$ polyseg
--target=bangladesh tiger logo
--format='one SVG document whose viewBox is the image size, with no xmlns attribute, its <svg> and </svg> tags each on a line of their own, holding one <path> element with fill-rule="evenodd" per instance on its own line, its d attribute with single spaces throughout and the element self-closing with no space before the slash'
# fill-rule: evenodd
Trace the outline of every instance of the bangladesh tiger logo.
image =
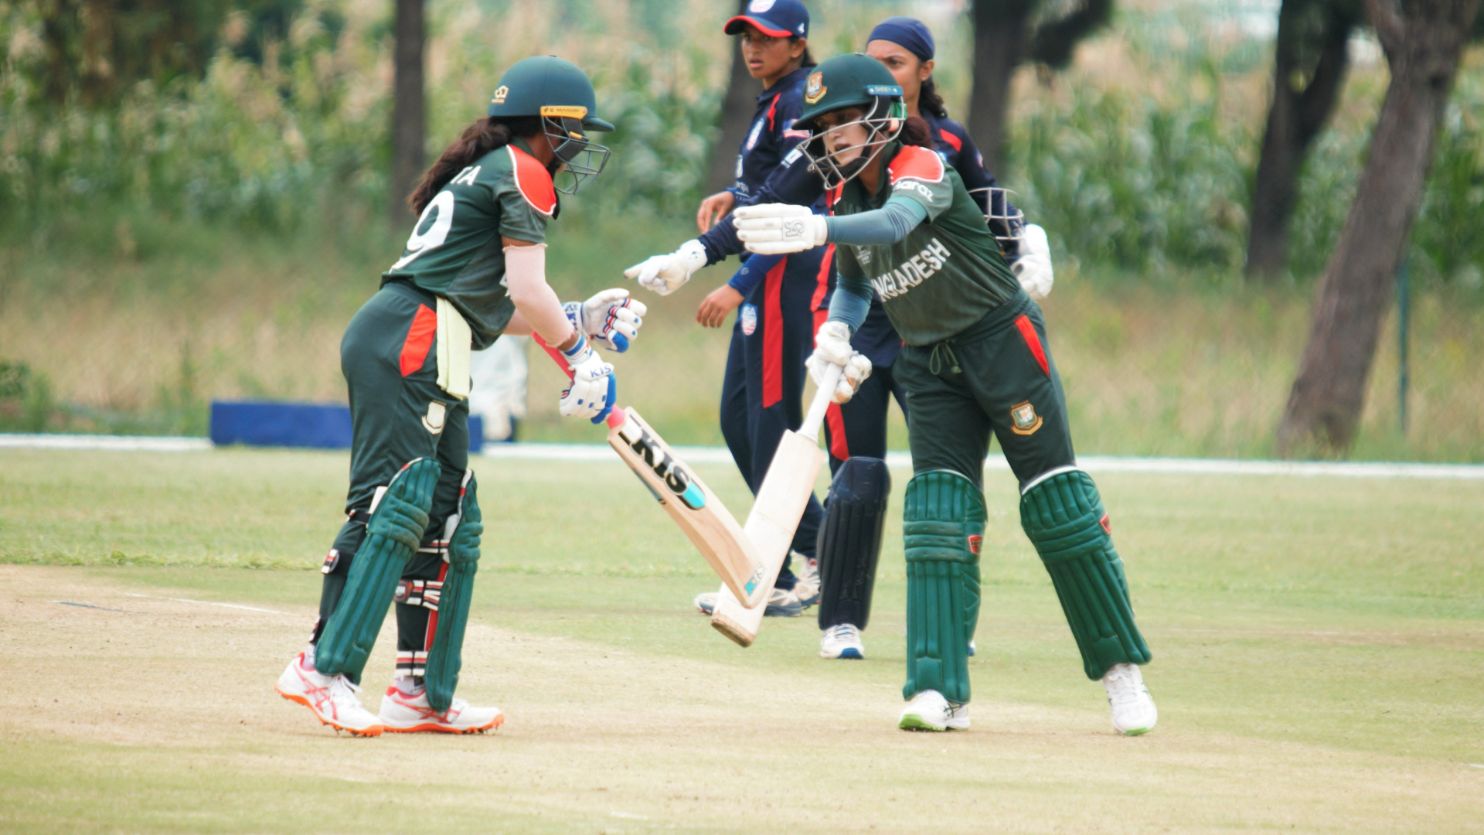
<svg viewBox="0 0 1484 835">
<path fill-rule="evenodd" d="M 823 81 L 822 72 L 816 71 L 807 76 L 804 99 L 807 104 L 816 104 L 823 98 L 827 91 Z"/>
</svg>

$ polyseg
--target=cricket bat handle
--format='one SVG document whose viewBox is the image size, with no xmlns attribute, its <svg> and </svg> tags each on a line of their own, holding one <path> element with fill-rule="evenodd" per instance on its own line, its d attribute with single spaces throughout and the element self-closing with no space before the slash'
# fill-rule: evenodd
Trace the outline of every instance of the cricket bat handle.
<svg viewBox="0 0 1484 835">
<path fill-rule="evenodd" d="M 842 366 L 833 365 L 825 371 L 825 376 L 816 390 L 798 433 L 811 440 L 817 441 L 820 430 L 829 406 L 831 405 L 833 394 L 840 380 L 844 370 Z"/>
</svg>

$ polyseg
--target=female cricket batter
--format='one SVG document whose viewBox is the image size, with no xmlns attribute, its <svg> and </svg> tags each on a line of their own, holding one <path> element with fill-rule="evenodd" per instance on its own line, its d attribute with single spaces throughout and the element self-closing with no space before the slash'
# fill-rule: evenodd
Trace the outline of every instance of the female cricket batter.
<svg viewBox="0 0 1484 835">
<path fill-rule="evenodd" d="M 872 372 L 849 403 L 831 409 L 826 426 L 834 484 L 817 551 L 822 580 L 817 622 L 821 630 L 820 656 L 829 659 L 860 659 L 865 653 L 861 633 L 868 621 L 889 482 L 885 465 L 887 408 L 892 397 L 905 409 L 905 390 L 891 371 L 902 342 L 886 316 L 880 299 L 873 296 L 866 318 L 852 335 L 852 345 L 872 362 Z M 933 79 L 935 40 L 924 23 L 909 17 L 890 17 L 877 24 L 868 36 L 865 53 L 883 64 L 902 89 L 907 116 L 924 120 L 932 147 L 955 170 L 987 218 L 991 231 L 1020 283 L 1034 299 L 1045 298 L 1053 281 L 1046 235 L 1039 227 L 1025 227 L 1025 252 L 1021 252 L 1022 215 L 1007 199 L 963 126 L 949 118 Z M 828 299 L 817 306 L 816 321 L 821 324 L 827 315 Z"/>
<path fill-rule="evenodd" d="M 814 326 L 811 302 L 823 294 L 828 277 L 828 255 L 824 250 L 771 257 L 749 256 L 731 280 L 704 297 L 695 318 L 704 327 L 720 327 L 736 309 L 720 401 L 720 424 L 725 441 L 745 481 L 754 493 L 759 489 L 783 432 L 801 425 L 805 357 L 811 349 Z M 673 292 L 699 268 L 741 250 L 741 246 L 727 247 L 732 209 L 753 203 L 805 132 L 792 126 L 802 107 L 802 86 L 813 62 L 808 51 L 809 14 L 800 0 L 754 0 L 743 14 L 727 20 L 722 31 L 737 37 L 749 74 L 763 84 L 753 119 L 739 152 L 735 185 L 702 201 L 696 218 L 701 237 L 686 242 L 672 254 L 655 256 L 627 270 L 625 274 L 661 294 Z M 812 497 L 793 539 L 792 554 L 799 559 L 786 562 L 766 606 L 768 615 L 795 616 L 818 598 L 818 581 L 813 559 L 822 509 Z M 703 593 L 694 600 L 700 610 L 708 614 L 715 605 L 715 593 Z"/>
<path fill-rule="evenodd" d="M 863 322 L 874 290 L 905 345 L 895 364 L 895 375 L 907 391 L 909 440 L 914 472 L 905 492 L 904 527 L 908 583 L 906 704 L 898 722 L 902 729 L 942 731 L 969 727 L 967 650 L 979 609 L 979 555 L 985 518 L 981 485 L 982 463 L 993 431 L 1021 487 L 1021 525 L 1048 569 L 1083 659 L 1084 673 L 1106 686 L 1115 730 L 1132 735 L 1152 730 L 1158 713 L 1138 670 L 1151 656 L 1134 620 L 1123 569 L 1094 480 L 1075 463 L 1062 387 L 1048 348 L 1041 311 L 1016 280 L 959 175 L 931 150 L 922 121 L 907 119 L 900 86 L 880 63 L 863 54 L 831 58 L 808 75 L 799 123 L 811 132 L 803 151 L 823 180 L 832 217 L 822 217 L 793 204 L 759 204 L 736 211 L 736 233 L 749 250 L 764 254 L 792 253 L 836 242 L 839 284 L 807 365 L 819 381 L 831 365 L 844 368 L 835 398 L 845 402 L 869 373 L 869 362 L 850 346 L 851 332 Z"/>
<path fill-rule="evenodd" d="M 325 560 L 320 615 L 307 648 L 290 663 L 277 682 L 278 693 L 309 708 L 321 722 L 356 735 L 375 736 L 384 731 L 470 733 L 499 727 L 504 717 L 497 707 L 475 707 L 454 696 L 482 526 L 473 473 L 467 471 L 469 356 L 505 334 L 536 334 L 560 349 L 572 372 L 572 384 L 561 396 L 560 414 L 602 420 L 615 400 L 613 368 L 595 353 L 591 340 L 622 352 L 636 336 L 645 307 L 619 288 L 564 307 L 545 280 L 546 225 L 559 214 L 557 191 L 570 193 L 604 167 L 609 149 L 589 141 L 586 131 L 612 131 L 613 125 L 597 117 L 594 89 L 582 69 L 550 56 L 524 59 L 506 70 L 492 96 L 486 117 L 472 123 L 429 169 L 407 202 L 420 215 L 401 257 L 383 274 L 380 290 L 354 315 L 341 344 L 341 363 L 348 384 L 353 430 L 347 518 Z M 398 647 L 395 676 L 375 716 L 362 707 L 357 696 L 362 671 L 390 602 L 396 600 Z"/>
</svg>

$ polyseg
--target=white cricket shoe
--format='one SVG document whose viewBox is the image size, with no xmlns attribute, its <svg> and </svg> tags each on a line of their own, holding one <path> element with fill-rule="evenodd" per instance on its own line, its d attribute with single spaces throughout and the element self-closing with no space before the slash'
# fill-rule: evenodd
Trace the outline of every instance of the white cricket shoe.
<svg viewBox="0 0 1484 835">
<path fill-rule="evenodd" d="M 801 615 L 805 607 L 793 591 L 780 589 L 775 587 L 768 598 L 764 615 L 770 617 L 795 617 Z M 702 592 L 692 600 L 696 608 L 702 615 L 711 616 L 715 610 L 718 592 Z"/>
<path fill-rule="evenodd" d="M 278 679 L 276 690 L 284 698 L 307 707 L 322 723 L 357 736 L 378 736 L 384 731 L 382 722 L 362 706 L 357 695 L 359 688 L 344 675 L 327 676 L 306 665 L 304 653 L 300 653 L 290 663 Z"/>
<path fill-rule="evenodd" d="M 840 624 L 823 630 L 822 634 L 819 653 L 821 658 L 832 659 L 864 659 L 864 652 L 860 630 L 852 624 Z"/>
<path fill-rule="evenodd" d="M 1113 727 L 1120 734 L 1134 736 L 1145 734 L 1156 726 L 1158 715 L 1157 708 L 1147 687 L 1143 681 L 1141 672 L 1137 664 L 1122 663 L 1111 666 L 1101 680 L 1107 691 Z"/>
<path fill-rule="evenodd" d="M 819 602 L 822 583 L 819 572 L 818 559 L 807 557 L 796 551 L 791 551 L 791 565 L 796 574 L 796 582 L 792 591 L 798 599 L 801 606 L 806 608 Z"/>
<path fill-rule="evenodd" d="M 901 712 L 898 727 L 903 730 L 926 731 L 967 730 L 970 726 L 967 704 L 953 704 L 938 692 L 933 690 L 925 690 L 914 695 Z"/>
<path fill-rule="evenodd" d="M 461 734 L 480 733 L 498 728 L 503 724 L 504 715 L 498 707 L 473 707 L 465 700 L 455 697 L 447 711 L 441 713 L 431 708 L 425 689 L 420 688 L 409 694 L 395 685 L 388 687 L 377 715 L 389 733 L 431 732 Z"/>
</svg>

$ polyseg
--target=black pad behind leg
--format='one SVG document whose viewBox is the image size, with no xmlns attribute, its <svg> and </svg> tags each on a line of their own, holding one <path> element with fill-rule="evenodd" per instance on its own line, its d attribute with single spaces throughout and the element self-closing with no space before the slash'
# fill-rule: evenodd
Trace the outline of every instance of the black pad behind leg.
<svg viewBox="0 0 1484 835">
<path fill-rule="evenodd" d="M 853 456 L 842 465 L 833 480 L 817 542 L 817 554 L 822 585 L 818 621 L 821 630 L 847 623 L 864 629 L 868 622 L 890 488 L 889 470 L 882 459 Z"/>
</svg>

